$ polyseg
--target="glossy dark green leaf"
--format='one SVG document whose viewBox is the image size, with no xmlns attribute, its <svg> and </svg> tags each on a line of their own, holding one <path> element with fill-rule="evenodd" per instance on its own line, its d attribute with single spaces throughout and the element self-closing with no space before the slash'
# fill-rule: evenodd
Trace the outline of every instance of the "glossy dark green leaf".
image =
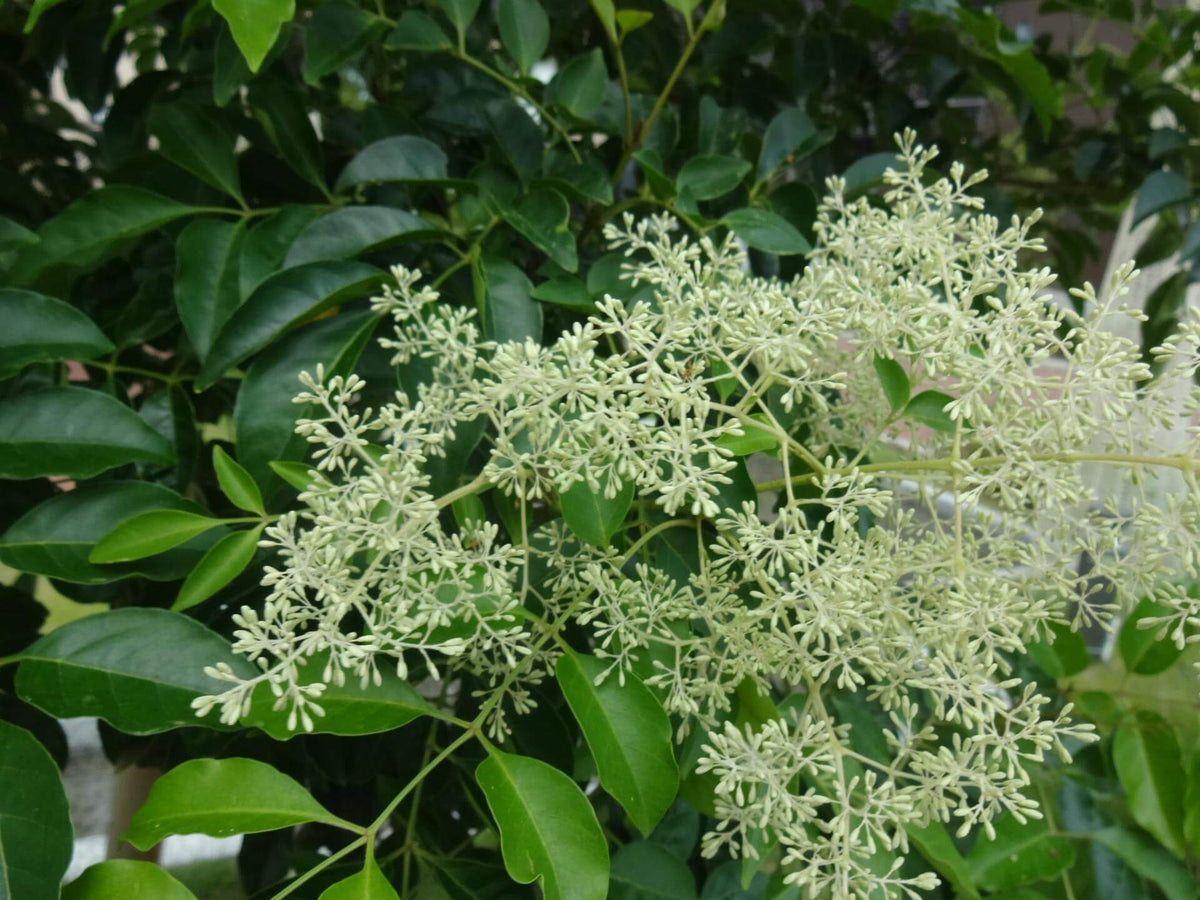
<svg viewBox="0 0 1200 900">
<path fill-rule="evenodd" d="M 213 53 L 212 97 L 215 105 L 224 109 L 250 78 L 251 72 L 228 27 L 219 29 Z"/>
<path fill-rule="evenodd" d="M 1196 219 L 1189 227 L 1185 233 L 1179 251 L 1179 257 L 1181 262 L 1192 260 L 1200 256 L 1200 219 Z"/>
<path fill-rule="evenodd" d="M 361 871 L 350 876 L 325 889 L 320 895 L 319 900 L 400 900 L 399 895 L 386 878 L 373 858 L 366 860 L 364 867 Z"/>
<path fill-rule="evenodd" d="M 636 841 L 620 848 L 612 858 L 608 900 L 693 900 L 697 897 L 694 877 L 686 863 L 661 845 L 650 841 Z"/>
<path fill-rule="evenodd" d="M 1045 639 L 1027 645 L 1027 651 L 1040 668 L 1052 678 L 1065 678 L 1082 672 L 1090 663 L 1090 656 L 1086 642 L 1081 634 L 1060 623 L 1049 623 L 1047 627 L 1053 637 L 1052 641 Z"/>
<path fill-rule="evenodd" d="M 1137 822 L 1180 859 L 1186 856 L 1186 845 L 1183 834 L 1185 775 L 1178 741 L 1169 724 L 1155 713 L 1142 710 L 1129 720 L 1123 720 L 1117 727 L 1113 740 L 1113 763 L 1128 799 L 1129 812 Z"/>
<path fill-rule="evenodd" d="M 568 197 L 582 203 L 593 201 L 607 206 L 613 202 L 612 186 L 608 172 L 600 160 L 593 156 L 588 156 L 577 163 L 565 154 L 551 155 L 545 164 L 543 177 L 534 180 L 534 186 L 547 185 L 563 193 Z"/>
<path fill-rule="evenodd" d="M 462 39 L 468 27 L 476 16 L 481 0 L 437 0 L 438 5 L 454 26 L 459 36 L 459 42 L 462 43 Z"/>
<path fill-rule="evenodd" d="M 272 460 L 268 463 L 270 470 L 298 491 L 307 491 L 312 482 L 311 473 L 312 467 L 305 463 Z"/>
<path fill-rule="evenodd" d="M 504 211 L 505 219 L 519 232 L 567 272 L 575 272 L 578 267 L 574 236 L 569 227 L 570 210 L 566 199 L 555 190 L 545 187 L 537 187 L 532 190 L 514 206 Z"/>
<path fill-rule="evenodd" d="M 387 48 L 401 50 L 436 51 L 452 46 L 450 39 L 439 25 L 430 17 L 424 13 L 416 10 L 406 10 L 401 15 L 394 30 L 390 33 L 384 44 Z"/>
<path fill-rule="evenodd" d="M 288 252 L 284 265 L 290 267 L 323 260 L 352 258 L 401 242 L 426 239 L 438 235 L 438 230 L 419 216 L 394 208 L 378 206 L 351 206 L 336 210 L 312 222 L 299 236 Z"/>
<path fill-rule="evenodd" d="M 855 199 L 867 191 L 883 183 L 884 174 L 889 168 L 898 169 L 901 165 L 901 159 L 893 152 L 881 152 L 858 159 L 848 167 L 841 176 L 845 183 L 844 193 L 847 200 Z"/>
<path fill-rule="evenodd" d="M 154 483 L 131 481 L 107 481 L 80 486 L 71 491 L 55 495 L 29 510 L 0 536 L 0 562 L 18 570 L 82 584 L 102 584 L 139 574 L 154 580 L 173 580 L 186 574 L 209 546 L 208 536 L 204 536 L 164 555 L 136 563 L 100 566 L 87 561 L 93 546 L 122 521 L 149 510 L 170 509 L 201 513 L 203 509 L 172 491 Z"/>
<path fill-rule="evenodd" d="M 98 541 L 89 554 L 89 561 L 98 564 L 122 563 L 140 559 L 167 551 L 197 536 L 222 525 L 222 520 L 185 511 L 164 509 L 143 512 L 123 521 Z"/>
<path fill-rule="evenodd" d="M 909 379 L 906 370 L 895 360 L 878 356 L 873 360 L 873 365 L 893 413 L 898 413 L 905 408 L 909 400 L 911 388 Z"/>
<path fill-rule="evenodd" d="M 343 0 L 328 0 L 315 9 L 305 29 L 303 79 L 310 84 L 316 84 L 324 77 L 336 71 L 368 44 L 381 24 L 380 20 L 361 7 Z"/>
<path fill-rule="evenodd" d="M 1162 891 L 1167 900 L 1192 900 L 1200 895 L 1200 887 L 1185 865 L 1176 860 L 1164 847 L 1142 832 L 1120 825 L 1112 825 L 1094 833 L 1094 840 L 1108 848 L 1140 876 L 1154 882 Z"/>
<path fill-rule="evenodd" d="M 813 249 L 806 238 L 788 221 L 776 213 L 761 208 L 744 208 L 728 212 L 720 221 L 729 228 L 750 247 L 777 255 L 790 255 L 808 253 Z"/>
<path fill-rule="evenodd" d="M 171 463 L 174 458 L 173 448 L 129 407 L 106 394 L 80 387 L 56 387 L 12 396 L 0 402 L 0 478 L 29 478 L 59 475 L 85 479 L 117 466 L 138 462 Z"/>
<path fill-rule="evenodd" d="M 1122 625 L 1118 635 L 1117 645 L 1126 670 L 1141 675 L 1154 675 L 1164 671 L 1174 664 L 1183 653 L 1166 634 L 1160 639 L 1158 633 L 1160 627 L 1140 629 L 1139 624 L 1143 619 L 1167 616 L 1170 612 L 1169 607 L 1147 598 L 1140 601 Z"/>
<path fill-rule="evenodd" d="M 219 445 L 214 445 L 213 454 L 213 463 L 220 487 L 227 498 L 238 508 L 253 513 L 265 515 L 261 493 L 252 476 L 226 453 Z"/>
<path fill-rule="evenodd" d="M 608 892 L 609 862 L 607 843 L 587 798 L 567 775 L 539 760 L 492 750 L 476 770 L 476 778 L 500 831 L 502 853 L 509 876 L 521 885 L 538 880 L 546 900 L 604 900 Z"/>
<path fill-rule="evenodd" d="M 583 732 L 599 771 L 601 784 L 619 802 L 642 833 L 649 835 L 675 799 L 679 780 L 673 749 L 671 722 L 657 699 L 634 674 L 625 673 L 623 685 L 616 671 L 609 671 L 609 664 L 595 657 L 568 651 L 556 663 L 556 676 L 564 695 Z"/>
<path fill-rule="evenodd" d="M 780 166 L 793 163 L 804 156 L 804 152 L 817 143 L 818 129 L 806 112 L 798 108 L 790 108 L 778 112 L 768 125 L 764 135 L 758 163 L 757 177 L 761 179 L 767 177 Z"/>
<path fill-rule="evenodd" d="M 922 856 L 947 883 L 957 891 L 957 896 L 963 900 L 977 900 L 979 894 L 974 885 L 967 862 L 960 852 L 944 826 L 939 821 L 932 821 L 928 826 L 905 825 L 905 832 L 910 842 Z"/>
<path fill-rule="evenodd" d="M 496 16 L 502 41 L 504 46 L 522 74 L 527 76 L 533 64 L 542 58 L 549 40 L 549 23 L 546 13 L 539 0 L 499 0 L 496 10 Z"/>
<path fill-rule="evenodd" d="M 579 538 L 597 547 L 607 547 L 624 520 L 632 504 L 635 491 L 633 482 L 626 479 L 624 486 L 613 498 L 605 497 L 602 491 L 593 491 L 584 480 L 577 482 L 559 496 L 560 505 L 564 520 L 568 526 Z"/>
<path fill-rule="evenodd" d="M 1053 120 L 1062 116 L 1062 98 L 1049 71 L 1037 56 L 1031 44 L 1017 40 L 1008 32 L 999 18 L 990 12 L 959 7 L 958 20 L 962 27 L 974 37 L 979 55 L 994 62 L 1011 78 L 1020 101 L 1029 103 L 1040 124 L 1044 135 L 1049 135 Z"/>
<path fill-rule="evenodd" d="M 597 47 L 571 60 L 557 74 L 547 89 L 547 101 L 561 106 L 578 118 L 585 119 L 598 109 L 605 97 L 607 86 L 607 73 L 601 49 Z"/>
<path fill-rule="evenodd" d="M 22 700 L 60 719 L 94 715 L 128 734 L 152 734 L 190 725 L 224 730 L 213 712 L 200 719 L 190 705 L 195 698 L 219 692 L 228 685 L 205 674 L 203 669 L 223 662 L 242 677 L 252 677 L 258 670 L 243 657 L 234 655 L 228 641 L 189 617 L 162 609 L 128 607 L 86 616 L 56 629 L 20 653 L 15 686 Z"/>
<path fill-rule="evenodd" d="M 6 378 L 30 363 L 69 360 L 87 360 L 111 351 L 114 346 L 86 315 L 63 301 L 31 291 L 0 288 L 0 320 L 3 324 L 0 334 L 0 378 Z"/>
<path fill-rule="evenodd" d="M 211 547 L 189 574 L 171 608 L 175 611 L 182 611 L 202 603 L 230 582 L 248 567 L 256 553 L 262 526 L 246 530 L 235 531 L 225 536 Z"/>
<path fill-rule="evenodd" d="M 190 223 L 181 231 L 176 243 L 175 301 L 180 320 L 199 359 L 204 360 L 218 331 L 240 304 L 239 267 L 245 230 L 243 224 L 213 219 L 200 219 Z"/>
<path fill-rule="evenodd" d="M 292 244 L 308 225 L 319 217 L 323 211 L 319 207 L 302 205 L 288 205 L 248 231 L 243 242 L 238 275 L 240 293 L 243 300 L 251 295 L 254 289 L 282 266 Z"/>
<path fill-rule="evenodd" d="M 195 214 L 196 209 L 144 189 L 126 185 L 108 185 L 85 195 L 39 229 L 39 242 L 20 251 L 8 274 L 10 286 L 24 286 L 34 283 L 49 268 L 83 269 L 95 264 L 121 242 L 153 230 L 180 218 Z"/>
<path fill-rule="evenodd" d="M 378 268 L 354 261 L 321 261 L 283 270 L 264 281 L 226 323 L 217 336 L 209 356 L 196 380 L 196 390 L 204 390 L 221 378 L 228 369 L 275 341 L 286 331 L 321 312 L 352 299 L 369 295 L 382 284 L 386 276 Z"/>
<path fill-rule="evenodd" d="M 292 85 L 277 79 L 265 79 L 254 82 L 248 94 L 248 101 L 256 117 L 274 148 L 294 172 L 311 184 L 325 192 L 324 165 L 321 147 L 302 100 L 302 96 Z"/>
<path fill-rule="evenodd" d="M 563 276 L 538 284 L 532 289 L 531 296 L 535 299 L 562 307 L 577 312 L 588 313 L 596 311 L 595 304 L 584 283 L 578 278 L 571 276 Z"/>
<path fill-rule="evenodd" d="M 956 430 L 955 421 L 944 411 L 944 407 L 953 401 L 952 397 L 942 392 L 934 390 L 926 390 L 911 398 L 904 408 L 904 417 L 941 432 L 952 433 Z"/>
<path fill-rule="evenodd" d="M 994 822 L 996 837 L 992 840 L 982 833 L 966 858 L 972 882 L 983 889 L 997 891 L 1052 879 L 1073 865 L 1076 851 L 1071 840 L 1053 834 L 1044 820 L 1030 820 L 1023 826 L 1010 815 L 1005 815 Z"/>
<path fill-rule="evenodd" d="M 350 373 L 379 319 L 375 314 L 366 311 L 339 315 L 304 326 L 275 343 L 259 356 L 248 370 L 239 390 L 234 412 L 240 462 L 263 489 L 269 506 L 284 487 L 269 467 L 272 461 L 299 461 L 308 445 L 304 438 L 294 433 L 296 419 L 311 414 L 311 410 L 291 402 L 301 389 L 298 374 L 303 371 L 313 372 L 322 364 L 329 375 Z"/>
<path fill-rule="evenodd" d="M 676 178 L 676 190 L 681 193 L 686 190 L 698 200 L 708 200 L 722 196 L 737 187 L 745 176 L 752 168 L 750 163 L 734 157 L 711 154 L 703 154 L 692 158 L 685 162 Z"/>
<path fill-rule="evenodd" d="M 30 246 L 37 243 L 39 239 L 37 234 L 9 218 L 0 215 L 0 253 L 4 253 Z"/>
<path fill-rule="evenodd" d="M 158 778 L 145 802 L 133 817 L 123 839 L 144 852 L 173 834 L 203 834 L 219 837 L 267 831 L 310 822 L 319 822 L 341 827 L 355 827 L 326 810 L 294 779 L 261 761 L 237 757 L 224 759 L 195 759 L 184 762 Z"/>
<path fill-rule="evenodd" d="M 23 29 L 25 34 L 31 33 L 42 15 L 49 10 L 65 1 L 63 0 L 36 0 L 32 3 Z"/>
<path fill-rule="evenodd" d="M 1184 827 L 1184 836 L 1194 856 L 1200 848 L 1200 754 L 1192 752 L 1190 763 L 1187 768 L 1187 782 L 1184 801 L 1185 814 Z"/>
<path fill-rule="evenodd" d="M 294 0 L 214 0 L 213 8 L 226 19 L 235 41 L 253 72 L 257 72 L 263 61 L 273 46 L 283 24 L 290 21 L 295 13 Z"/>
<path fill-rule="evenodd" d="M 67 869 L 73 850 L 73 831 L 66 797 L 57 765 L 39 741 L 26 730 L 0 719 L 0 870 L 0 896 L 8 900 L 58 900 L 60 882 Z"/>
<path fill-rule="evenodd" d="M 414 135 L 397 135 L 374 142 L 363 149 L 347 164 L 337 179 L 336 190 L 343 193 L 361 185 L 380 183 L 436 183 L 447 179 L 447 157 L 442 149 L 427 139 Z"/>
<path fill-rule="evenodd" d="M 532 297 L 533 285 L 522 270 L 507 260 L 499 257 L 485 256 L 477 268 L 484 294 L 483 329 L 487 338 L 498 342 L 511 341 L 524 341 L 528 336 L 540 341 L 542 333 L 542 308 Z"/>
<path fill-rule="evenodd" d="M 1131 227 L 1135 226 L 1149 217 L 1188 199 L 1191 193 L 1187 179 L 1178 173 L 1169 171 L 1156 171 L 1147 176 L 1139 187 L 1135 197 L 1133 217 Z"/>
<path fill-rule="evenodd" d="M 75 880 L 63 887 L 62 900 L 160 900 L 195 900 L 195 895 L 173 876 L 152 862 L 123 859 L 115 859 L 90 866 Z"/>
<path fill-rule="evenodd" d="M 185 101 L 176 101 L 169 104 L 152 107 L 147 126 L 152 136 L 158 140 L 160 152 L 169 160 L 208 184 L 241 202 L 242 197 L 234 146 L 234 136 L 216 110 Z"/>
</svg>

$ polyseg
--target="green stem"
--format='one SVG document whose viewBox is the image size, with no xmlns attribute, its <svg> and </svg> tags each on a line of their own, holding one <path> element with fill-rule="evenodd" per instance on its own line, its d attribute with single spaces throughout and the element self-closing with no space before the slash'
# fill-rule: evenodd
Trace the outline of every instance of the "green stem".
<svg viewBox="0 0 1200 900">
<path fill-rule="evenodd" d="M 325 869 L 334 864 L 368 842 L 367 834 L 363 834 L 296 878 L 284 888 L 272 896 L 270 900 L 282 900 Z"/>
<path fill-rule="evenodd" d="M 436 500 L 435 504 L 438 509 L 442 509 L 467 496 L 478 493 L 490 486 L 488 479 L 481 474 L 469 483 L 451 491 Z"/>
</svg>

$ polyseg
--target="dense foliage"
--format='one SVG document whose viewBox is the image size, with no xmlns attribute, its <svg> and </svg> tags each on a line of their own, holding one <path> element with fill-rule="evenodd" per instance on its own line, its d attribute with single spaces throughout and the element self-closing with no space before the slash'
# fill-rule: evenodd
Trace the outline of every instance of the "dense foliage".
<svg viewBox="0 0 1200 900">
<path fill-rule="evenodd" d="M 143 849 L 174 833 L 246 834 L 239 865 L 248 896 L 524 897 L 535 879 L 546 897 L 968 896 L 1193 898 L 1200 833 L 1200 764 L 1187 642 L 1197 625 L 1195 439 L 1161 450 L 1155 428 L 1178 424 L 1196 332 L 1182 301 L 1199 268 L 1197 11 L 1109 1 L 1045 3 L 1100 18 L 1133 36 L 1126 51 L 1091 41 L 1023 43 L 984 7 L 912 0 L 816 4 L 677 0 L 618 9 L 609 0 L 191 3 L 42 1 L 0 8 L 3 153 L 0 192 L 0 560 L 13 583 L 0 594 L 0 897 L 56 897 L 71 851 L 58 717 L 97 716 L 111 757 L 166 769 L 125 837 Z M 1179 271 L 1152 295 L 1141 348 L 1109 337 L 1101 326 L 1121 290 L 1075 293 L 1075 311 L 1046 307 L 1047 263 L 1074 285 L 1125 208 L 1155 223 L 1138 261 L 1178 257 Z M 191 895 L 149 863 L 110 862 L 87 871 L 63 896 Z M 1133 478 L 1107 508 L 1079 471 L 1081 462 L 1112 463 Z M 1114 663 L 1092 662 L 1079 630 L 1124 614 Z M 943 182 L 910 136 L 899 157 L 891 135 L 908 127 L 961 163 Z M 60 594 L 93 613 L 38 637 Z"/>
</svg>

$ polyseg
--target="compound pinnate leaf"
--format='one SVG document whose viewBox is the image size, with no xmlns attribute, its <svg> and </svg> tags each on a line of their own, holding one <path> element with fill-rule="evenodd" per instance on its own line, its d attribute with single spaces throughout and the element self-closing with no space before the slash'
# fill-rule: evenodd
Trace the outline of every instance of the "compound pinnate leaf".
<svg viewBox="0 0 1200 900">
<path fill-rule="evenodd" d="M 608 893 L 609 861 L 607 842 L 587 798 L 568 776 L 543 761 L 490 749 L 488 757 L 477 767 L 476 776 L 500 831 L 502 855 L 510 877 L 522 885 L 538 880 L 546 900 L 604 900 Z"/>
<path fill-rule="evenodd" d="M 14 289 L 0 289 L 0 321 L 5 325 L 0 331 L 0 379 L 13 374 L 30 363 L 90 359 L 113 350 L 113 344 L 86 315 L 63 301 L 36 292 Z"/>
<path fill-rule="evenodd" d="M 127 562 L 163 553 L 197 536 L 222 525 L 222 520 L 185 511 L 165 509 L 143 512 L 121 522 L 95 545 L 88 557 L 90 562 L 100 564 Z"/>
<path fill-rule="evenodd" d="M 39 741 L 26 730 L 0 719 L 0 898 L 7 900 L 58 900 L 60 882 L 73 854 L 73 833 L 66 797 L 57 765 Z"/>
<path fill-rule="evenodd" d="M 62 900 L 149 900 L 195 900 L 195 895 L 169 873 L 151 862 L 123 859 L 114 859 L 90 866 L 75 880 L 62 888 Z"/>
</svg>

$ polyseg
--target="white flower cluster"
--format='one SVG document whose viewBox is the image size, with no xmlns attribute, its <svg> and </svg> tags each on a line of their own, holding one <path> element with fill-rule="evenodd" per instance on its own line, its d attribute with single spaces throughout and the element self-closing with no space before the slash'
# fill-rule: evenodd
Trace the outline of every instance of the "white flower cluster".
<svg viewBox="0 0 1200 900">
<path fill-rule="evenodd" d="M 394 362 L 424 371 L 422 385 L 378 410 L 360 408 L 358 378 L 306 377 L 302 401 L 324 410 L 298 427 L 313 445 L 316 469 L 301 512 L 284 516 L 267 534 L 282 563 L 265 574 L 271 594 L 262 611 L 242 610 L 235 646 L 262 669 L 248 682 L 225 670 L 229 691 L 197 702 L 233 723 L 245 714 L 256 686 L 265 682 L 299 725 L 310 729 L 325 684 L 378 680 L 380 664 L 480 686 L 494 735 L 534 703 L 532 689 L 552 672 L 564 623 L 584 628 L 614 678 L 641 677 L 687 733 L 705 734 L 698 771 L 714 778 L 720 825 L 705 838 L 704 851 L 754 855 L 777 841 L 789 880 L 817 897 L 917 896 L 937 879 L 900 874 L 909 829 L 937 821 L 989 831 L 996 816 L 1038 817 L 1025 766 L 1094 736 L 1013 675 L 1013 658 L 1061 624 L 1079 628 L 1153 594 L 1173 612 L 1148 623 L 1181 643 L 1197 635 L 1200 601 L 1173 586 L 1200 576 L 1198 322 L 1191 320 L 1155 356 L 1162 373 L 1154 380 L 1137 347 L 1101 328 L 1135 273 L 1126 266 L 1103 297 L 1076 291 L 1083 315 L 1049 303 L 1050 271 L 1021 267 L 1041 243 L 1029 235 L 1037 216 L 1003 226 L 968 192 L 984 175 L 930 178 L 934 155 L 905 134 L 885 202 L 847 201 L 836 178 L 817 218 L 819 244 L 802 276 L 788 283 L 749 276 L 734 243 L 678 235 L 668 216 L 606 227 L 606 238 L 626 253 L 631 280 L 653 286 L 653 301 L 610 298 L 552 344 L 481 342 L 471 313 L 443 304 L 407 270 L 375 305 L 395 319 Z M 550 510 L 578 484 L 608 501 L 634 494 L 627 525 L 613 548 L 582 543 Z M 485 433 L 486 462 L 475 481 L 435 498 L 426 463 L 471 429 Z M 775 476 L 756 485 L 759 502 L 729 501 L 730 486 L 747 471 L 735 454 L 739 439 L 766 433 Z M 510 505 L 506 541 L 498 525 L 448 515 L 453 501 L 492 489 Z M 1089 463 L 1117 466 L 1128 478 L 1122 502 L 1100 502 L 1079 473 Z M 787 697 L 781 716 L 739 717 L 735 701 L 770 691 Z M 899 364 L 916 405 L 906 408 L 881 381 L 886 359 Z M 1152 437 L 1164 424 L 1187 433 L 1185 444 L 1164 456 Z M 864 751 L 865 719 L 885 723 L 874 752 Z M 848 696 L 862 714 L 852 722 L 834 700 Z M 321 677 L 304 677 L 303 662 L 320 655 Z"/>
</svg>

